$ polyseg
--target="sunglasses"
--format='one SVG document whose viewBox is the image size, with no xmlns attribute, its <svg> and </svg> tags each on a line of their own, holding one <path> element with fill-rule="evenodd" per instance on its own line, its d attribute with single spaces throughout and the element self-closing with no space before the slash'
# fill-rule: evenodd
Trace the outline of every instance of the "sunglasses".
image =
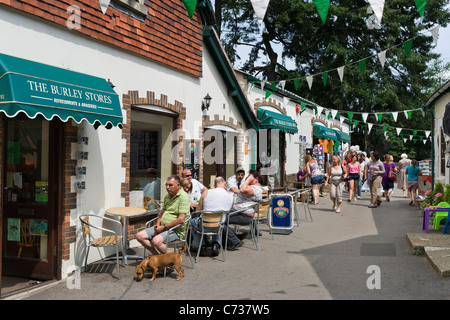
<svg viewBox="0 0 450 320">
<path fill-rule="evenodd" d="M 165 184 L 166 188 L 168 185 L 170 187 L 174 185 L 175 184 L 171 184 L 167 183 Z"/>
<path fill-rule="evenodd" d="M 191 177 L 193 175 L 191 174 L 189 174 L 184 176 L 188 177 Z"/>
</svg>

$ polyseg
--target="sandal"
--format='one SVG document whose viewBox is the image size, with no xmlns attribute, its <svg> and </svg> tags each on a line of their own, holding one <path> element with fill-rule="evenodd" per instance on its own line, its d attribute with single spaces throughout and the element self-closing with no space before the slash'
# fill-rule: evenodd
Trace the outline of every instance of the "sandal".
<svg viewBox="0 0 450 320">
<path fill-rule="evenodd" d="M 346 200 L 349 202 L 351 202 L 351 199 Z"/>
</svg>

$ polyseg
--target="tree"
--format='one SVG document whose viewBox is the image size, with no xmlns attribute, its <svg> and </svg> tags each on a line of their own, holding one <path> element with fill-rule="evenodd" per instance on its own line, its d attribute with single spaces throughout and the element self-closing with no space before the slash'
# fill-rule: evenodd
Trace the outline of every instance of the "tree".
<svg viewBox="0 0 450 320">
<path fill-rule="evenodd" d="M 368 2 L 361 0 L 331 0 L 327 19 L 324 25 L 317 13 L 315 5 L 310 1 L 288 0 L 271 0 L 264 21 L 264 29 L 261 33 L 249 0 L 216 0 L 216 12 L 221 12 L 221 39 L 232 62 L 241 59 L 245 60 L 242 70 L 267 81 L 293 80 L 286 82 L 286 89 L 296 93 L 326 108 L 357 112 L 384 112 L 420 108 L 441 81 L 439 75 L 442 71 L 449 70 L 449 66 L 439 62 L 439 55 L 432 52 L 433 40 L 428 30 L 439 24 L 446 27 L 450 18 L 450 13 L 445 7 L 447 0 L 428 0 L 424 16 L 420 17 L 413 0 L 394 0 L 386 2 L 380 29 L 370 28 L 367 23 L 370 16 Z M 430 118 L 417 118 L 410 121 L 400 120 L 400 124 L 387 120 L 388 125 L 429 130 Z M 251 46 L 251 51 L 248 57 L 239 57 L 236 48 L 240 45 Z M 377 53 L 388 49 L 384 67 L 379 63 Z M 412 38 L 412 49 L 408 58 L 402 44 Z M 336 69 L 340 66 L 345 66 L 342 84 Z M 357 62 L 365 58 L 366 65 L 362 75 Z M 306 81 L 307 75 L 313 75 L 313 84 L 310 90 Z M 375 144 L 372 133 L 369 137 L 369 144 Z M 321 76 L 326 74 L 326 85 Z M 358 132 L 351 136 L 357 140 Z M 299 79 L 297 87 L 293 79 Z M 355 115 L 355 120 L 363 121 Z M 358 139 L 364 141 L 364 136 Z"/>
</svg>

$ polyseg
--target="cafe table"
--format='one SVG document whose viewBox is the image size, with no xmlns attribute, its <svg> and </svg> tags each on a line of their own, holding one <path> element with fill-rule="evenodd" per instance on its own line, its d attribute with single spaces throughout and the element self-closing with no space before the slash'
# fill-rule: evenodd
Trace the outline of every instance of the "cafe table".
<svg viewBox="0 0 450 320">
<path fill-rule="evenodd" d="M 429 216 L 431 212 L 448 212 L 450 208 L 444 207 L 435 206 L 432 206 L 424 208 L 423 225 L 423 231 L 424 229 L 425 233 L 428 233 L 429 220 Z"/>
<path fill-rule="evenodd" d="M 122 224 L 123 230 L 123 237 L 124 241 L 122 241 L 122 255 L 121 259 L 123 259 L 123 264 L 126 265 L 128 259 L 143 259 L 143 256 L 131 255 L 127 255 L 128 245 L 128 221 L 130 217 L 135 217 L 143 215 L 150 212 L 144 208 L 140 207 L 115 207 L 104 210 L 106 215 L 113 216 L 118 216 L 124 219 Z"/>
</svg>

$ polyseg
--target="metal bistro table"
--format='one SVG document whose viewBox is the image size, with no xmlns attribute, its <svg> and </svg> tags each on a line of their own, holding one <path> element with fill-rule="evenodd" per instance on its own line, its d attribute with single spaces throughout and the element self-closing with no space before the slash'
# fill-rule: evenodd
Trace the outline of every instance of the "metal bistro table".
<svg viewBox="0 0 450 320">
<path fill-rule="evenodd" d="M 134 217 L 146 214 L 147 213 L 152 213 L 144 208 L 140 207 L 114 207 L 105 210 L 105 214 L 112 216 L 118 216 L 123 218 L 123 237 L 124 241 L 122 241 L 122 255 L 121 259 L 123 259 L 123 263 L 126 265 L 128 259 L 143 259 L 143 256 L 131 255 L 127 255 L 128 245 L 128 223 L 129 217 Z"/>
</svg>

